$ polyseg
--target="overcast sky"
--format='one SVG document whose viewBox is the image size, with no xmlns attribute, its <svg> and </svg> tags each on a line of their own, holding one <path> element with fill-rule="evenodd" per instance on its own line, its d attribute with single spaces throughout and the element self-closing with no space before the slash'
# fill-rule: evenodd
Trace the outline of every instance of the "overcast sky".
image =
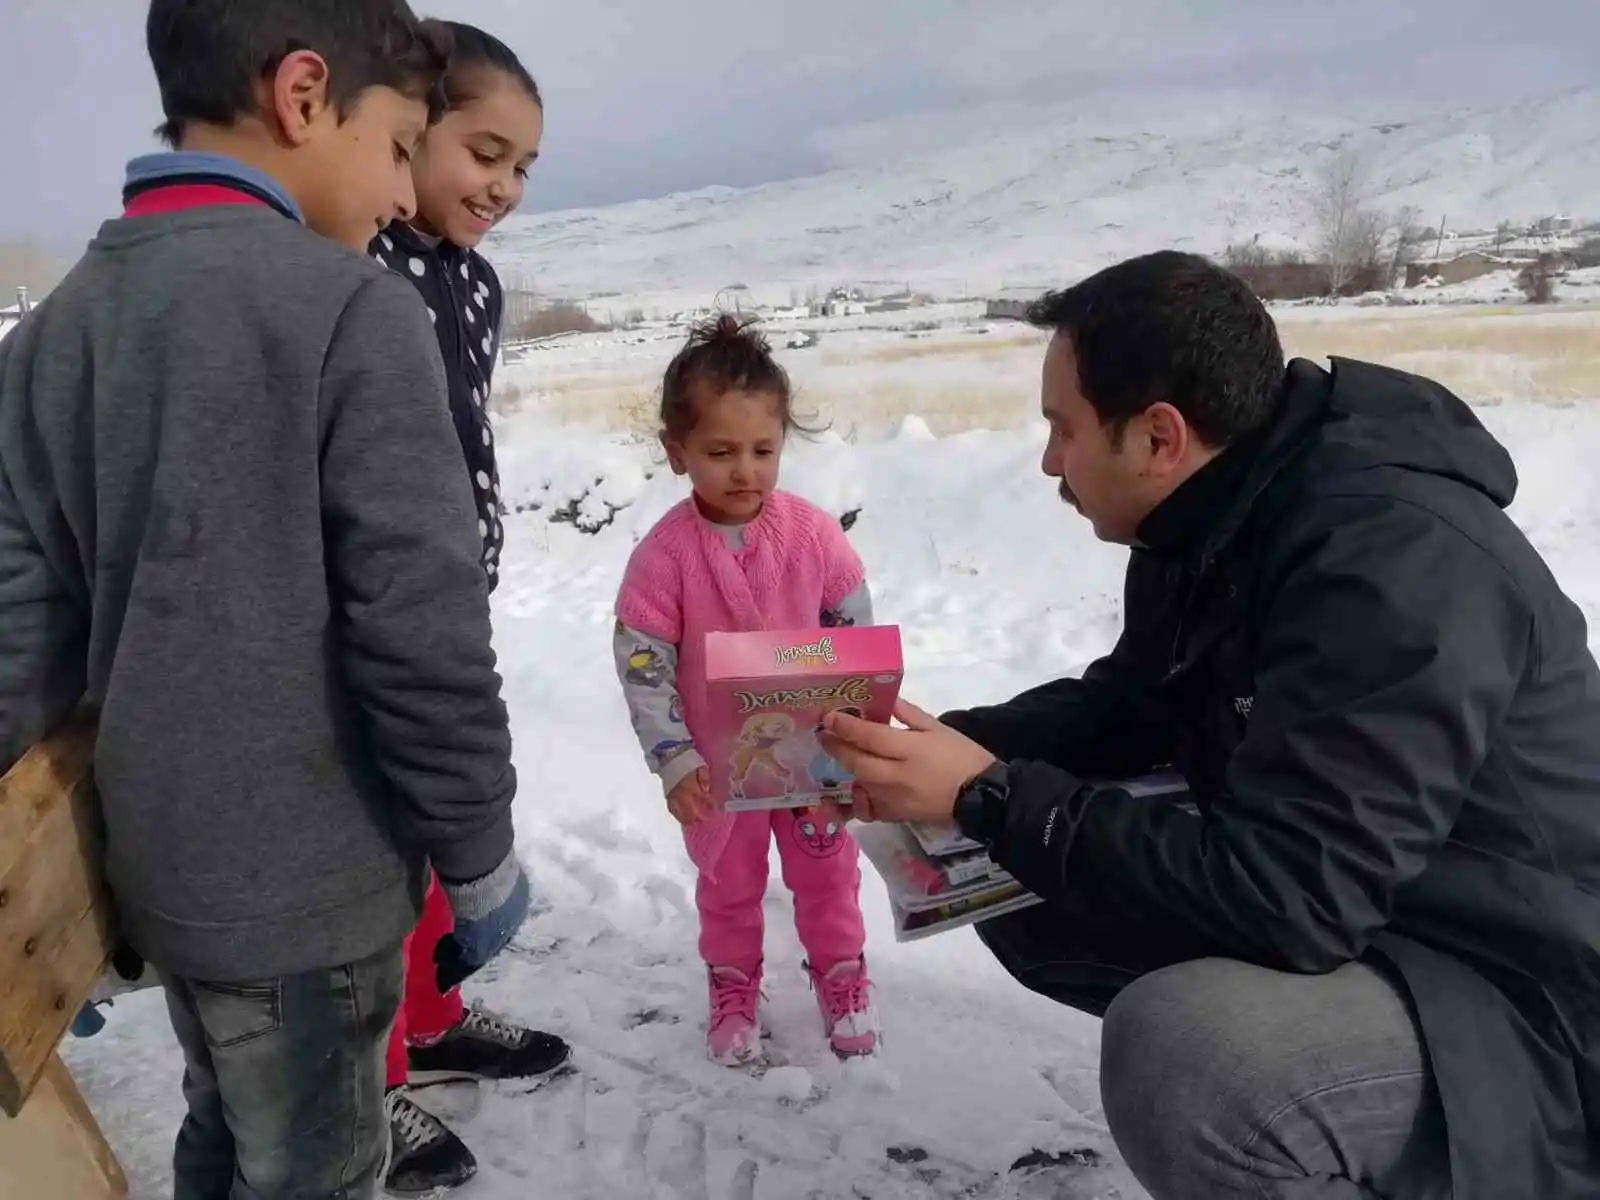
<svg viewBox="0 0 1600 1200">
<path fill-rule="evenodd" d="M 1323 102 L 1357 94 L 1452 105 L 1497 100 L 1597 82 L 1600 8 L 1598 0 L 1339 0 L 1101 0 L 561 0 L 437 0 L 427 12 L 481 24 L 513 45 L 540 82 L 547 99 L 546 157 L 534 175 L 526 207 L 540 209 L 609 202 L 717 183 L 740 185 L 812 172 L 830 166 L 828 130 L 913 112 L 965 107 L 991 101 L 1054 101 L 1127 86 L 1257 87 Z M 151 148 L 160 113 L 143 46 L 144 0 L 0 0 L 0 239 L 33 235 L 71 253 L 115 204 L 125 158 Z"/>
</svg>

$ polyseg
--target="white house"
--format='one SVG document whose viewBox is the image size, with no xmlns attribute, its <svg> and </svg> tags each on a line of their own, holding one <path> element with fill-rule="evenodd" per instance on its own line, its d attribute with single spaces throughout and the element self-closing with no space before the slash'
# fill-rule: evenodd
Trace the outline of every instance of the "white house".
<svg viewBox="0 0 1600 1200">
<path fill-rule="evenodd" d="M 19 285 L 16 292 L 17 298 L 17 303 L 7 308 L 0 308 L 0 339 L 4 338 L 12 328 L 19 324 L 23 316 L 27 314 L 33 306 L 29 299 L 27 288 Z"/>
</svg>

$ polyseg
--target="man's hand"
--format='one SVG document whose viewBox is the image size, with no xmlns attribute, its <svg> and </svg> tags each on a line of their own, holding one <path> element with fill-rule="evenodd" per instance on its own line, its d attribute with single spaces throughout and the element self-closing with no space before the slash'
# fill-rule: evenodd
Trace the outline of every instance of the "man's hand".
<svg viewBox="0 0 1600 1200">
<path fill-rule="evenodd" d="M 836 712 L 826 714 L 819 739 L 825 751 L 855 776 L 853 814 L 857 819 L 954 825 L 954 804 L 962 785 L 996 761 L 993 754 L 907 701 L 900 700 L 892 713 L 907 728 L 899 729 Z"/>
<path fill-rule="evenodd" d="M 701 766 L 680 780 L 671 790 L 667 798 L 668 811 L 684 826 L 691 826 L 716 814 L 716 806 L 711 793 L 711 785 L 708 766 Z"/>
</svg>

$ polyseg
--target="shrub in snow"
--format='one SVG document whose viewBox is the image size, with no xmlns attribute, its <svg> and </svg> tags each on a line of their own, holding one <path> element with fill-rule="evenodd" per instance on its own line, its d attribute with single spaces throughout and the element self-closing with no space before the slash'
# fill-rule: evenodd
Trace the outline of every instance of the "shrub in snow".
<svg viewBox="0 0 1600 1200">
<path fill-rule="evenodd" d="M 1527 302 L 1531 304 L 1545 304 L 1554 301 L 1555 283 L 1558 273 L 1558 266 L 1554 256 L 1545 254 L 1523 268 L 1517 278 L 1517 284 Z"/>
<path fill-rule="evenodd" d="M 546 477 L 532 495 L 517 498 L 511 505 L 513 513 L 542 513 L 550 523 L 571 525 L 582 533 L 593 534 L 612 525 L 618 513 L 634 503 L 653 474 L 632 461 L 614 460 L 597 472 L 592 465 Z"/>
</svg>

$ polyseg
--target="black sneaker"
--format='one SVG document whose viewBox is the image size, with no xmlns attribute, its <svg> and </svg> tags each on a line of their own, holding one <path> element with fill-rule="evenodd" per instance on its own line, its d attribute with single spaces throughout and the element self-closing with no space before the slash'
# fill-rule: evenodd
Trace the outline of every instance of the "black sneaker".
<svg viewBox="0 0 1600 1200">
<path fill-rule="evenodd" d="M 572 1052 L 569 1045 L 558 1036 L 520 1026 L 477 1009 L 470 1009 L 459 1024 L 431 1043 L 408 1047 L 408 1083 L 422 1085 L 461 1080 L 535 1079 L 550 1075 L 566 1065 Z"/>
<path fill-rule="evenodd" d="M 461 1187 L 477 1173 L 477 1162 L 464 1143 L 437 1118 L 411 1101 L 399 1088 L 387 1093 L 384 1106 L 390 1127 L 390 1145 L 383 1171 L 385 1192 L 402 1197 L 430 1197 Z"/>
</svg>

